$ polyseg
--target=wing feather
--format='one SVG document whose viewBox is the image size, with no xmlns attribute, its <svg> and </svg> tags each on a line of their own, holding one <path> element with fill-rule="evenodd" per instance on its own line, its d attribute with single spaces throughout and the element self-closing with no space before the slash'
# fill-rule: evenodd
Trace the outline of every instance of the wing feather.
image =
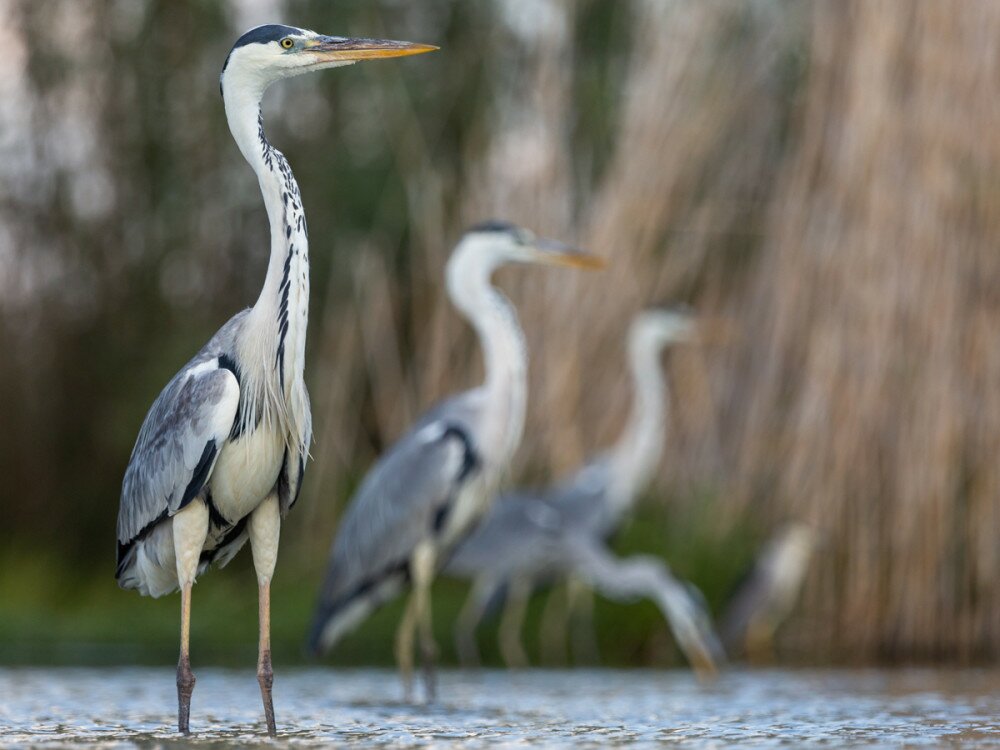
<svg viewBox="0 0 1000 750">
<path fill-rule="evenodd" d="M 174 514 L 199 494 L 210 476 L 219 452 L 231 431 L 239 405 L 239 384 L 232 371 L 219 367 L 218 357 L 191 363 L 171 380 L 158 397 L 147 414 L 132 452 L 123 482 L 117 528 L 119 566 L 133 543 L 160 521 Z"/>
<path fill-rule="evenodd" d="M 302 394 L 302 403 L 294 405 L 300 415 L 293 422 L 299 426 L 299 432 L 296 436 L 297 443 L 290 449 L 286 447 L 278 482 L 279 508 L 283 519 L 297 500 L 300 493 L 304 476 L 309 447 L 312 440 L 312 431 L 311 412 L 308 393 L 303 387 Z"/>
<path fill-rule="evenodd" d="M 336 534 L 310 641 L 315 651 L 321 644 L 325 634 L 338 630 L 330 622 L 360 595 L 377 590 L 382 581 L 402 573 L 418 543 L 433 534 L 462 484 L 468 480 L 478 463 L 470 431 L 460 422 L 441 419 L 434 421 L 422 420 L 381 458 L 365 478 L 351 502 Z"/>
</svg>

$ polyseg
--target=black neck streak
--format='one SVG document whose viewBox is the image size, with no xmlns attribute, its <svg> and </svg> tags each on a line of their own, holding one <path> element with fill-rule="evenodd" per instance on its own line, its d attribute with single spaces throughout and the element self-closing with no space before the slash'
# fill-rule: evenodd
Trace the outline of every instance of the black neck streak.
<svg viewBox="0 0 1000 750">
<path fill-rule="evenodd" d="M 293 238 L 293 231 L 307 237 L 307 230 L 300 192 L 288 162 L 282 154 L 270 144 L 264 133 L 262 116 L 258 115 L 258 137 L 261 145 L 263 162 L 266 168 L 279 180 L 283 207 L 282 215 L 283 235 L 287 245 L 282 277 L 278 291 L 279 297 L 277 323 L 278 327 L 278 341 L 276 351 L 275 364 L 279 373 L 279 382 L 283 389 L 285 384 L 285 345 L 290 319 L 289 303 L 293 259 L 298 259 L 304 266 L 302 283 L 307 282 L 308 266 L 308 254 L 303 244 L 297 245 Z"/>
</svg>

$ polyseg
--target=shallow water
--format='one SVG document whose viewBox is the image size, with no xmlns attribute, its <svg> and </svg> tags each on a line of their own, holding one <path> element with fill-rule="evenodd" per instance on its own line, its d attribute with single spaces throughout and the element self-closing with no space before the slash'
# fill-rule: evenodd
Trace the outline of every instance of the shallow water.
<svg viewBox="0 0 1000 750">
<path fill-rule="evenodd" d="M 598 743 L 677 744 L 707 747 L 733 743 L 761 746 L 840 745 L 937 745 L 961 741 L 975 745 L 1000 745 L 1000 672 L 911 670 L 895 671 L 730 671 L 710 685 L 699 685 L 688 672 L 595 670 L 504 672 L 443 672 L 436 706 L 403 704 L 396 675 L 386 670 L 278 670 L 275 686 L 275 707 L 279 725 L 279 744 L 302 745 L 365 743 L 395 746 L 469 744 L 593 745 Z M 192 737 L 187 741 L 172 731 L 175 715 L 174 673 L 169 669 L 0 669 L 0 742 L 3 746 L 98 744 L 104 747 L 176 747 L 191 744 L 220 748 L 272 743 L 262 733 L 256 678 L 252 672 L 201 668 L 192 706 Z"/>
</svg>

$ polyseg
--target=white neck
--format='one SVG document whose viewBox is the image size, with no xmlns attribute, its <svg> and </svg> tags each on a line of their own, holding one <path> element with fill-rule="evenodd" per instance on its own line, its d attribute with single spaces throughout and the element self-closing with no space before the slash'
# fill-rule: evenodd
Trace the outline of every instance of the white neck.
<svg viewBox="0 0 1000 750">
<path fill-rule="evenodd" d="M 251 71 L 232 69 L 225 72 L 223 92 L 226 113 L 231 131 L 244 157 L 257 175 L 269 219 L 271 239 L 270 258 L 266 277 L 261 293 L 248 318 L 247 334 L 244 343 L 247 364 L 259 364 L 263 369 L 259 374 L 266 390 L 272 391 L 275 386 L 286 401 L 295 383 L 302 383 L 309 296 L 309 264 L 307 230 L 299 188 L 283 155 L 269 144 L 263 132 L 260 104 L 266 82 Z"/>
<path fill-rule="evenodd" d="M 527 350 L 515 311 L 509 301 L 491 284 L 490 275 L 503 261 L 480 243 L 476 245 L 464 244 L 455 251 L 447 267 L 447 288 L 452 301 L 471 323 L 477 332 L 483 349 L 486 375 L 484 387 L 486 399 L 482 439 L 501 449 L 486 458 L 500 468 L 507 465 L 522 437 L 526 406 L 527 378 Z"/>
<path fill-rule="evenodd" d="M 610 452 L 612 479 L 611 501 L 619 512 L 627 510 L 652 476 L 664 446 L 668 407 L 665 381 L 660 361 L 661 345 L 657 342 L 639 340 L 629 341 L 629 359 L 634 388 L 634 397 L 630 416 L 621 436 Z"/>
</svg>

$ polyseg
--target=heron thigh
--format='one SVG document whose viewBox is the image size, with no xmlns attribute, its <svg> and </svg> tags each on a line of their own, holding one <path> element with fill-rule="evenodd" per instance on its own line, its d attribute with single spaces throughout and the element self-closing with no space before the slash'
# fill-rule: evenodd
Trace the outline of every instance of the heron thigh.
<svg viewBox="0 0 1000 750">
<path fill-rule="evenodd" d="M 277 495 L 272 493 L 249 516 L 248 529 L 255 569 L 257 573 L 259 585 L 264 585 L 272 580 L 277 558 L 280 533 L 280 517 L 278 499 Z"/>
<path fill-rule="evenodd" d="M 427 540 L 418 544 L 411 557 L 411 574 L 415 585 L 422 583 L 429 585 L 435 573 L 437 556 L 436 552 L 432 543 Z"/>
<path fill-rule="evenodd" d="M 196 498 L 172 517 L 172 525 L 176 570 L 178 583 L 182 588 L 194 581 L 208 532 L 209 516 L 207 505 L 202 499 Z"/>
</svg>

